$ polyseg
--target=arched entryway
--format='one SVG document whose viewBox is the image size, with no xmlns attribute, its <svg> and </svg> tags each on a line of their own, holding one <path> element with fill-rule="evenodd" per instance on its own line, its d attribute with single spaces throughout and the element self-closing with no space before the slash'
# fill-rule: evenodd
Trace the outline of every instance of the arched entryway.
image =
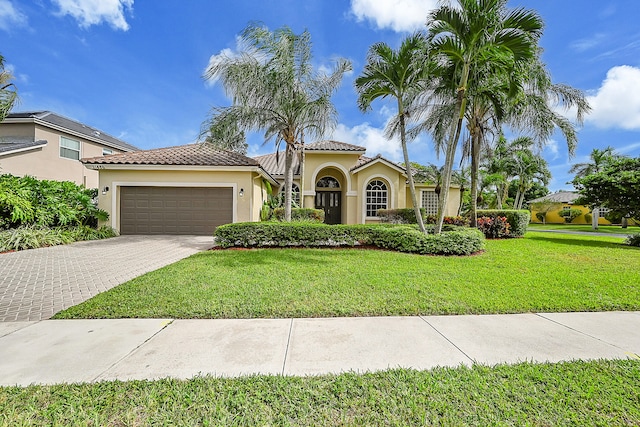
<svg viewBox="0 0 640 427">
<path fill-rule="evenodd" d="M 329 175 L 325 175 L 316 181 L 315 190 L 315 208 L 324 210 L 325 214 L 325 224 L 340 224 L 342 221 L 342 186 L 340 182 L 335 176 Z"/>
</svg>

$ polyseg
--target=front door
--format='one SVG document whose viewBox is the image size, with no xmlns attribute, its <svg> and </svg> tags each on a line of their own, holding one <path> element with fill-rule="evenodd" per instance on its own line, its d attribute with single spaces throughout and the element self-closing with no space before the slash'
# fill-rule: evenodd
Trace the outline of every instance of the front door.
<svg viewBox="0 0 640 427">
<path fill-rule="evenodd" d="M 324 222 L 327 224 L 341 224 L 341 191 L 317 191 L 315 198 L 315 209 L 323 209 L 325 213 L 325 218 Z"/>
</svg>

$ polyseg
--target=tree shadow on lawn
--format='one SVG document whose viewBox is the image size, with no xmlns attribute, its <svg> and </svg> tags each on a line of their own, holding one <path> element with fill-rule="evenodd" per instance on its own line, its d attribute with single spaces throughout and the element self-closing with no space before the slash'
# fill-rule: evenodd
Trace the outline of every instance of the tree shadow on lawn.
<svg viewBox="0 0 640 427">
<path fill-rule="evenodd" d="M 639 248 L 627 245 L 622 242 L 609 242 L 598 240 L 584 239 L 550 236 L 544 235 L 546 236 L 527 236 L 527 239 L 546 242 L 550 242 L 558 244 L 589 247 L 606 248 L 630 250 L 637 250 Z"/>
</svg>

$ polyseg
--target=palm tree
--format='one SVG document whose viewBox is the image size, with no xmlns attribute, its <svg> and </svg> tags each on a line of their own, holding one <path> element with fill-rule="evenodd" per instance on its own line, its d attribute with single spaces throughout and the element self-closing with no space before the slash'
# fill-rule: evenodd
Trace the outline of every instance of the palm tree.
<svg viewBox="0 0 640 427">
<path fill-rule="evenodd" d="M 428 74 L 428 64 L 425 57 L 426 47 L 426 40 L 423 34 L 415 33 L 402 41 L 401 45 L 397 51 L 392 49 L 385 43 L 375 43 L 369 50 L 366 63 L 362 73 L 355 81 L 355 86 L 359 95 L 358 104 L 362 111 L 367 111 L 371 109 L 371 104 L 375 99 L 389 97 L 395 98 L 397 105 L 397 112 L 396 119 L 390 122 L 386 130 L 388 140 L 399 134 L 405 165 L 411 165 L 409 158 L 407 146 L 406 121 L 416 103 L 417 99 L 424 91 Z M 409 166 L 407 175 L 412 201 L 420 231 L 426 233 L 416 193 L 412 170 Z"/>
<path fill-rule="evenodd" d="M 451 179 L 454 158 L 464 119 L 467 114 L 468 90 L 481 87 L 480 82 L 488 80 L 489 76 L 511 76 L 519 63 L 529 61 L 535 56 L 538 40 L 542 32 L 543 22 L 537 13 L 520 8 L 512 10 L 506 8 L 507 0 L 456 0 L 456 7 L 449 2 L 442 5 L 430 13 L 427 21 L 430 56 L 432 60 L 438 67 L 440 79 L 433 91 L 433 99 L 441 98 L 436 111 L 453 113 L 449 119 L 440 121 L 437 130 L 433 133 L 437 144 L 444 146 L 445 156 L 445 173 L 443 179 L 443 189 L 439 198 L 439 210 L 436 233 L 441 231 Z M 517 82 L 512 82 L 508 85 L 511 90 L 517 89 Z M 448 132 L 442 131 L 446 127 L 450 128 Z"/>
<path fill-rule="evenodd" d="M 608 146 L 603 149 L 593 149 L 590 155 L 590 161 L 583 163 L 577 163 L 572 166 L 569 172 L 575 174 L 576 179 L 584 177 L 602 171 L 606 165 L 620 156 L 615 153 L 615 148 Z"/>
<path fill-rule="evenodd" d="M 4 61 L 4 57 L 0 54 L 0 121 L 4 120 L 4 119 L 16 103 L 18 99 L 15 87 L 16 86 L 10 81 L 13 80 L 13 76 L 9 71 L 5 69 Z"/>
<path fill-rule="evenodd" d="M 213 108 L 211 116 L 203 126 L 215 140 L 216 136 L 231 136 L 237 141 L 243 132 L 262 130 L 266 141 L 274 138 L 277 149 L 281 143 L 285 143 L 285 220 L 291 221 L 293 169 L 293 157 L 301 148 L 305 136 L 321 137 L 337 124 L 337 112 L 330 99 L 339 86 L 344 74 L 352 68 L 350 62 L 339 58 L 330 74 L 315 72 L 311 64 L 311 35 L 306 31 L 299 35 L 294 34 L 290 28 L 284 27 L 272 32 L 267 27 L 251 24 L 241 34 L 242 52 L 236 56 L 227 56 L 210 64 L 205 73 L 205 78 L 212 81 L 220 81 L 232 102 L 231 106 Z"/>
<path fill-rule="evenodd" d="M 458 170 L 453 171 L 452 176 L 452 184 L 460 186 L 460 193 L 459 206 L 457 214 L 461 216 L 463 207 L 464 193 L 468 188 L 470 184 L 470 167 L 462 165 Z"/>
<path fill-rule="evenodd" d="M 541 155 L 533 152 L 530 148 L 521 148 L 513 151 L 512 157 L 510 163 L 510 174 L 517 179 L 517 192 L 514 201 L 514 209 L 522 209 L 523 204 L 526 191 L 530 189 L 536 180 L 546 186 L 551 178 L 547 163 Z"/>
</svg>

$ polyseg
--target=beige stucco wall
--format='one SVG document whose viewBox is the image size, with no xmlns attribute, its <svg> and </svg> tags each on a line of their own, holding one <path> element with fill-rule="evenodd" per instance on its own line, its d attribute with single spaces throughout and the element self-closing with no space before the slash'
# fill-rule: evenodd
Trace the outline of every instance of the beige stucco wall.
<svg viewBox="0 0 640 427">
<path fill-rule="evenodd" d="M 110 217 L 106 224 L 120 230 L 120 187 L 125 186 L 138 186 L 229 187 L 234 189 L 234 222 L 260 221 L 260 209 L 265 196 L 262 178 L 258 173 L 247 170 L 230 171 L 214 170 L 172 170 L 168 169 L 158 170 L 120 170 L 104 169 L 99 171 L 99 191 L 98 206 L 108 212 Z M 104 187 L 110 188 L 106 194 L 102 194 Z M 243 196 L 239 195 L 242 189 Z"/>
<path fill-rule="evenodd" d="M 80 142 L 80 158 L 102 156 L 103 146 L 99 144 L 86 139 L 30 123 L 22 124 L 3 124 L 0 128 L 0 136 L 17 136 L 32 137 L 36 140 L 44 140 L 48 142 L 45 146 L 36 149 L 3 156 L 0 156 L 0 173 L 8 173 L 18 176 L 30 175 L 40 179 L 44 179 L 64 181 L 71 181 L 89 188 L 97 188 L 99 179 L 97 171 L 87 169 L 81 162 L 76 160 L 60 157 L 60 137 L 63 136 Z M 116 154 L 122 151 L 109 148 Z"/>
<path fill-rule="evenodd" d="M 460 187 L 456 186 L 451 186 L 449 193 L 445 212 L 445 216 L 457 216 L 458 214 L 460 203 Z M 416 184 L 416 195 L 418 199 L 418 203 L 421 204 L 422 196 L 422 191 L 430 191 L 435 192 L 435 185 Z M 409 186 L 407 184 L 406 189 L 406 193 L 407 207 L 411 208 L 413 205 Z"/>
</svg>

